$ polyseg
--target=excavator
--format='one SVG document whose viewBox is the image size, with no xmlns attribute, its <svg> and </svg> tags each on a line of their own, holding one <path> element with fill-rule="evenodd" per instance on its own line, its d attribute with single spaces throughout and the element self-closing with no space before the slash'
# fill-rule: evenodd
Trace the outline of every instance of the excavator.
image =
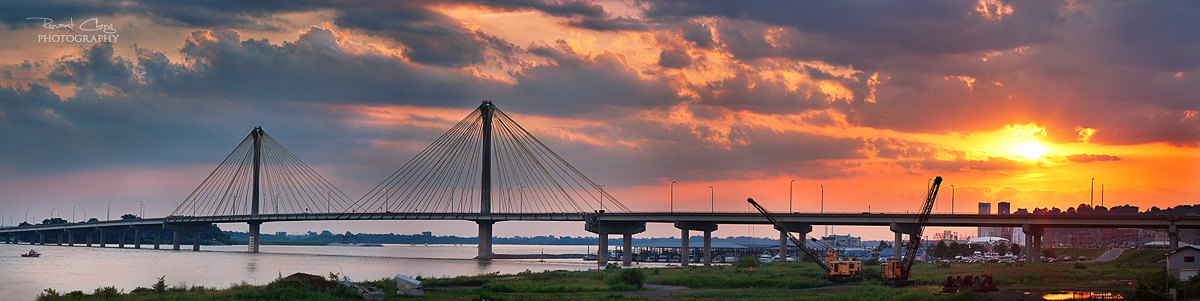
<svg viewBox="0 0 1200 301">
<path fill-rule="evenodd" d="M 896 254 L 892 259 L 887 262 L 882 264 L 882 275 L 884 279 L 884 284 L 895 287 L 903 287 L 915 284 L 910 278 L 911 269 L 915 261 L 916 255 L 921 243 L 921 239 L 924 226 L 927 222 L 931 213 L 942 179 L 939 175 L 934 180 L 927 193 L 923 207 L 918 216 L 913 233 L 909 233 L 909 242 L 905 244 L 903 256 Z"/>
<path fill-rule="evenodd" d="M 797 239 L 792 233 L 787 232 L 788 239 L 800 250 L 803 255 L 811 261 L 816 263 L 825 271 L 827 279 L 832 282 L 837 283 L 858 282 L 862 280 L 861 273 L 862 262 L 855 260 L 850 260 L 837 257 L 837 250 L 827 248 L 820 254 L 816 251 L 808 248 L 804 242 Z M 748 202 L 752 205 L 765 217 L 774 224 L 775 229 L 786 232 L 784 225 L 776 219 L 776 217 L 752 199 L 748 197 Z"/>
</svg>

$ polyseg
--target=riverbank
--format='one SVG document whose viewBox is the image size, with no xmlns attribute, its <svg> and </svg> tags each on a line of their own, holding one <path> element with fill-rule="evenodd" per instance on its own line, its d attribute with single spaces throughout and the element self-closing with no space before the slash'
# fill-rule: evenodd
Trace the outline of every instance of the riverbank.
<svg viewBox="0 0 1200 301">
<path fill-rule="evenodd" d="M 879 266 L 864 267 L 864 283 L 852 285 L 837 285 L 822 278 L 822 271 L 815 264 L 769 263 L 753 269 L 729 266 L 619 269 L 614 266 L 605 270 L 528 272 L 509 274 L 493 273 L 473 276 L 451 277 L 418 277 L 424 282 L 426 298 L 440 300 L 501 299 L 612 299 L 635 298 L 705 299 L 760 298 L 874 300 L 966 300 L 982 298 L 981 294 L 935 295 L 945 275 L 968 275 L 991 274 L 1001 288 L 1008 288 L 1006 297 L 1023 297 L 1025 292 L 1012 289 L 1018 287 L 1037 287 L 1038 292 L 1063 288 L 1133 294 L 1141 293 L 1136 287 L 1114 286 L 1113 281 L 1134 279 L 1149 287 L 1160 287 L 1165 278 L 1161 273 L 1162 265 L 1155 263 L 1161 256 L 1160 250 L 1129 250 L 1118 259 L 1104 263 L 1082 264 L 920 264 L 914 267 L 913 277 L 918 286 L 906 288 L 893 288 L 880 285 Z M 131 299 L 171 299 L 175 300 L 261 298 L 360 300 L 353 292 L 311 284 L 281 283 L 285 278 L 262 285 L 235 285 L 225 289 L 198 287 L 176 287 L 160 290 L 152 288 L 136 289 L 121 296 Z M 394 278 L 357 282 L 358 285 L 382 288 L 388 299 L 397 299 Z M 98 289 L 93 292 L 72 294 L 109 296 L 116 290 Z M 45 300 L 61 300 L 48 294 Z"/>
</svg>

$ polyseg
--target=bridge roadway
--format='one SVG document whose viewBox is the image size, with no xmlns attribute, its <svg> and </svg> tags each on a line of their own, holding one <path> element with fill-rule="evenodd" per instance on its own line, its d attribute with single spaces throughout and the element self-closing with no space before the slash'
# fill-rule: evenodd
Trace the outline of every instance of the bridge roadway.
<svg viewBox="0 0 1200 301">
<path fill-rule="evenodd" d="M 584 221 L 586 230 L 601 235 L 601 248 L 606 248 L 608 234 L 625 234 L 625 248 L 629 249 L 632 235 L 644 231 L 646 223 L 672 223 L 681 230 L 681 237 L 690 237 L 689 231 L 694 230 L 705 232 L 706 256 L 711 233 L 720 224 L 771 224 L 768 220 L 758 213 L 738 212 L 658 212 L 606 213 L 599 215 L 592 213 L 390 213 L 336 213 L 203 216 L 173 216 L 158 218 L 0 228 L 0 235 L 6 243 L 15 243 L 18 236 L 37 235 L 36 243 L 45 244 L 45 235 L 59 235 L 58 244 L 63 244 L 63 234 L 68 235 L 68 245 L 74 245 L 74 234 L 86 234 L 88 247 L 95 233 L 100 233 L 100 246 L 105 246 L 103 232 L 120 232 L 123 239 L 127 231 L 134 231 L 134 237 L 141 237 L 138 231 L 154 231 L 155 250 L 159 248 L 158 230 L 165 229 L 174 231 L 174 250 L 179 249 L 181 231 L 193 232 L 193 250 L 199 250 L 199 233 L 213 223 L 252 223 L 302 221 L 364 220 L 464 220 L 488 225 L 489 233 L 491 223 L 506 221 Z M 1046 228 L 1142 228 L 1167 230 L 1173 247 L 1178 247 L 1178 228 L 1200 229 L 1200 216 L 1158 215 L 1053 215 L 1025 214 L 991 215 L 965 214 L 932 214 L 926 226 L 970 227 L 1021 227 L 1027 235 L 1026 246 L 1033 246 L 1031 254 L 1040 254 L 1041 236 Z M 784 213 L 777 215 L 778 220 L 787 225 L 788 232 L 807 233 L 816 225 L 887 226 L 895 233 L 898 250 L 901 240 L 901 234 L 913 232 L 917 213 Z M 490 232 L 486 240 L 481 234 L 481 254 L 490 254 Z M 140 248 L 140 240 L 135 240 L 135 248 Z M 257 237 L 252 237 L 252 243 L 257 244 Z M 787 247 L 781 241 L 781 249 Z"/>
</svg>

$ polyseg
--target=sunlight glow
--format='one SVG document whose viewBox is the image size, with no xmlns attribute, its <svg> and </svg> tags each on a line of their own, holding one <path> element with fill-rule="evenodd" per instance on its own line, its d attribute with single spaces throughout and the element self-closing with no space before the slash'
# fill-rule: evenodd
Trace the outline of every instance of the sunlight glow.
<svg viewBox="0 0 1200 301">
<path fill-rule="evenodd" d="M 1014 154 L 1029 160 L 1035 160 L 1045 155 L 1048 151 L 1046 147 L 1040 143 L 1035 141 L 1031 141 L 1014 145 L 1013 150 Z"/>
</svg>

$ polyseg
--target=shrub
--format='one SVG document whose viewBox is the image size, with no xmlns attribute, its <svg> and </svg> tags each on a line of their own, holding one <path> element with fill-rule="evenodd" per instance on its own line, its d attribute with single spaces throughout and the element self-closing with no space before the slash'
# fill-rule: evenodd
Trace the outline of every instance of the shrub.
<svg viewBox="0 0 1200 301">
<path fill-rule="evenodd" d="M 506 284 L 502 283 L 487 283 L 480 288 L 480 290 L 497 293 L 510 293 L 514 291 L 514 289 Z"/>
<path fill-rule="evenodd" d="M 614 270 L 621 269 L 621 266 L 618 264 L 614 262 L 609 262 L 611 263 L 607 263 L 605 267 L 606 270 Z"/>
<path fill-rule="evenodd" d="M 157 282 L 153 284 L 151 288 L 156 292 L 156 293 L 161 294 L 165 292 L 167 288 L 167 286 L 165 282 L 165 274 L 164 276 L 158 277 L 158 278 Z"/>
<path fill-rule="evenodd" d="M 117 297 L 121 295 L 121 291 L 117 290 L 114 286 L 109 286 L 107 287 L 103 287 L 95 289 L 92 295 L 96 297 L 105 298 L 113 298 Z"/>
<path fill-rule="evenodd" d="M 862 265 L 865 266 L 877 266 L 881 264 L 880 260 L 877 258 L 870 258 L 863 261 L 862 260 Z"/>
<path fill-rule="evenodd" d="M 637 289 L 642 288 L 645 282 L 646 275 L 639 269 L 624 269 L 610 276 L 606 281 L 609 284 L 615 286 L 622 284 L 631 286 Z"/>
<path fill-rule="evenodd" d="M 1083 263 L 1077 263 L 1079 262 L 1075 263 L 1074 262 L 1073 267 L 1076 269 L 1086 269 L 1087 267 L 1087 265 Z"/>
<path fill-rule="evenodd" d="M 59 297 L 60 295 L 57 291 L 51 288 L 47 288 L 38 296 L 41 297 Z"/>
<path fill-rule="evenodd" d="M 64 295 L 66 297 L 72 298 L 75 299 L 82 299 L 85 295 L 82 291 L 78 290 L 74 290 Z"/>
<path fill-rule="evenodd" d="M 157 293 L 153 290 L 149 288 L 141 287 L 137 287 L 130 292 L 130 294 L 137 295 L 149 295 Z"/>
<path fill-rule="evenodd" d="M 761 262 L 758 261 L 758 259 L 751 256 L 745 256 L 738 259 L 733 265 L 734 267 L 739 268 L 746 268 L 757 267 L 761 266 Z"/>
</svg>

